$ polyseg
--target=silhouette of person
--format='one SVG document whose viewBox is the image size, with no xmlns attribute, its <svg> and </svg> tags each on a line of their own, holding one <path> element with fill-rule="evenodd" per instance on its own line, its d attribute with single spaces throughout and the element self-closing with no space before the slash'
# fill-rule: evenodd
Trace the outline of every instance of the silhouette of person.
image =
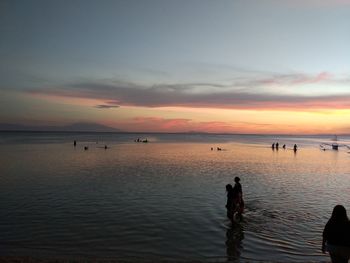
<svg viewBox="0 0 350 263">
<path fill-rule="evenodd" d="M 74 147 L 76 147 L 76 143 L 77 144 L 75 139 L 74 142 Z"/>
<path fill-rule="evenodd" d="M 325 226 L 323 233 L 322 248 L 322 252 L 324 253 L 328 251 L 330 255 L 332 263 L 347 263 L 350 258 L 350 222 L 347 216 L 346 209 L 341 205 L 336 205 L 333 210 L 331 217 Z"/>
<path fill-rule="evenodd" d="M 272 148 L 274 151 L 275 145 L 275 143 L 272 144 Z"/>
<path fill-rule="evenodd" d="M 242 187 L 240 183 L 240 179 L 239 177 L 235 177 L 234 182 L 235 180 L 235 185 L 233 188 L 233 213 L 237 213 L 240 220 L 242 219 L 242 214 L 244 210 L 244 205 L 243 196 Z"/>
<path fill-rule="evenodd" d="M 286 145 L 285 144 L 281 147 L 284 149 L 286 149 Z"/>
<path fill-rule="evenodd" d="M 277 151 L 279 147 L 279 143 L 277 141 L 276 145 L 276 149 Z"/>
<path fill-rule="evenodd" d="M 298 151 L 297 150 L 297 145 L 295 143 L 293 148 L 294 152 Z"/>
<path fill-rule="evenodd" d="M 226 208 L 227 210 L 227 216 L 232 222 L 233 218 L 233 188 L 231 184 L 227 184 L 226 186 L 227 198 Z"/>
</svg>

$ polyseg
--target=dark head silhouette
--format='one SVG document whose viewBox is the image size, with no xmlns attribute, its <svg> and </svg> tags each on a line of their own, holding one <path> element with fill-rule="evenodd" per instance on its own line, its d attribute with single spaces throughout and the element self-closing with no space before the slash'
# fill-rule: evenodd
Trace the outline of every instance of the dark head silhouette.
<svg viewBox="0 0 350 263">
<path fill-rule="evenodd" d="M 226 187 L 226 191 L 228 192 L 233 189 L 232 185 L 231 184 L 227 184 Z"/>
<path fill-rule="evenodd" d="M 336 205 L 333 210 L 332 215 L 330 219 L 331 221 L 336 222 L 346 222 L 350 219 L 348 219 L 346 210 L 344 206 L 340 205 Z"/>
<path fill-rule="evenodd" d="M 234 180 L 237 184 L 240 180 L 240 178 L 239 177 L 235 177 Z"/>
<path fill-rule="evenodd" d="M 350 258 L 350 254 L 348 249 L 350 246 L 350 222 L 347 216 L 346 210 L 344 206 L 340 205 L 336 205 L 333 209 L 331 217 L 325 226 L 322 236 L 322 252 L 324 253 L 328 251 L 330 255 L 332 263 L 340 263 L 342 262 L 347 263 Z"/>
</svg>

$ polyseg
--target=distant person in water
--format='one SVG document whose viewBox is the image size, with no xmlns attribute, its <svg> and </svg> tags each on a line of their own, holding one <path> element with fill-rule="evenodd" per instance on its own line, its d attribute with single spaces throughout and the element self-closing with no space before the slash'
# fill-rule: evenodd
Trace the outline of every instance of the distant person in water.
<svg viewBox="0 0 350 263">
<path fill-rule="evenodd" d="M 284 149 L 286 149 L 286 145 L 285 144 L 281 147 Z"/>
<path fill-rule="evenodd" d="M 237 213 L 240 220 L 242 219 L 242 214 L 244 211 L 244 205 L 243 196 L 242 187 L 240 183 L 240 179 L 239 177 L 235 177 L 234 182 L 235 180 L 235 184 L 233 188 L 233 212 L 234 214 Z"/>
<path fill-rule="evenodd" d="M 347 216 L 346 209 L 341 205 L 336 205 L 333 210 L 331 217 L 327 223 L 325 227 L 323 232 L 322 247 L 322 251 L 324 254 L 327 250 L 331 256 L 332 263 L 347 263 L 350 258 L 350 222 Z"/>
<path fill-rule="evenodd" d="M 233 218 L 233 188 L 231 184 L 227 184 L 226 186 L 227 200 L 226 206 L 227 212 L 227 216 L 232 222 Z"/>
<path fill-rule="evenodd" d="M 279 143 L 277 141 L 276 146 L 276 150 L 280 149 L 279 148 Z"/>
<path fill-rule="evenodd" d="M 76 147 L 76 143 L 77 144 L 75 139 L 73 145 L 74 143 L 74 147 Z"/>
<path fill-rule="evenodd" d="M 298 151 L 297 150 L 297 145 L 295 143 L 293 148 L 294 152 Z"/>
<path fill-rule="evenodd" d="M 272 144 L 272 148 L 274 151 L 275 145 L 275 143 Z"/>
</svg>

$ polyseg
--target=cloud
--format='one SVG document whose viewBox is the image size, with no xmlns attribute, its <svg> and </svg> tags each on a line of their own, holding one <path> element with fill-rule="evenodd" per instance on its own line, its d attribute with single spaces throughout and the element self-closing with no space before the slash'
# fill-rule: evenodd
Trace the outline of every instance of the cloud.
<svg viewBox="0 0 350 263">
<path fill-rule="evenodd" d="M 205 83 L 201 82 L 193 83 L 170 84 L 156 85 L 151 86 L 141 85 L 130 82 L 123 82 L 116 80 L 86 82 L 52 88 L 43 88 L 31 89 L 29 93 L 41 96 L 56 96 L 98 100 L 104 102 L 94 107 L 102 109 L 115 108 L 121 106 L 156 107 L 182 107 L 205 108 L 240 109 L 264 109 L 268 110 L 279 109 L 294 110 L 315 109 L 334 108 L 341 109 L 350 109 L 350 93 L 342 92 L 334 93 L 330 95 L 301 95 L 295 92 L 295 87 L 300 87 L 300 85 L 315 84 L 341 85 L 350 84 L 350 79 L 335 79 L 329 72 L 322 72 L 316 75 L 300 74 L 278 74 L 257 78 L 236 78 L 231 84 Z M 279 89 L 284 88 L 289 92 L 279 93 L 273 89 L 277 87 Z"/>
<path fill-rule="evenodd" d="M 322 72 L 320 73 L 315 75 L 301 74 L 282 74 L 274 75 L 270 78 L 263 78 L 256 81 L 251 84 L 258 85 L 270 85 L 272 84 L 277 85 L 281 85 L 290 86 L 295 85 L 308 84 L 326 82 L 332 82 L 336 81 L 332 79 L 332 75 L 330 73 L 326 72 Z"/>
<path fill-rule="evenodd" d="M 119 108 L 121 106 L 115 105 L 109 105 L 105 104 L 101 104 L 99 105 L 94 106 L 95 108 L 102 109 Z"/>
</svg>

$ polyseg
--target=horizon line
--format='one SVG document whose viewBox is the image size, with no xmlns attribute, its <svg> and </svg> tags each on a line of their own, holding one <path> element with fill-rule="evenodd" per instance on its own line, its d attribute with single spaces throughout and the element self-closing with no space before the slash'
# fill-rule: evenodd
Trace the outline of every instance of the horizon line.
<svg viewBox="0 0 350 263">
<path fill-rule="evenodd" d="M 85 131 L 81 130 L 81 131 L 58 130 L 22 130 L 18 129 L 18 130 L 5 129 L 1 130 L 0 128 L 0 133 L 10 132 L 23 133 L 27 132 L 40 133 L 105 133 L 116 134 L 114 133 L 123 134 L 188 134 L 196 134 L 219 135 L 232 135 L 255 136 L 336 136 L 350 136 L 350 133 L 327 133 L 305 134 L 299 134 L 295 133 L 295 134 L 272 133 L 236 133 L 214 132 L 203 132 L 199 131 L 191 132 L 193 131 L 176 132 L 148 131 Z"/>
</svg>

